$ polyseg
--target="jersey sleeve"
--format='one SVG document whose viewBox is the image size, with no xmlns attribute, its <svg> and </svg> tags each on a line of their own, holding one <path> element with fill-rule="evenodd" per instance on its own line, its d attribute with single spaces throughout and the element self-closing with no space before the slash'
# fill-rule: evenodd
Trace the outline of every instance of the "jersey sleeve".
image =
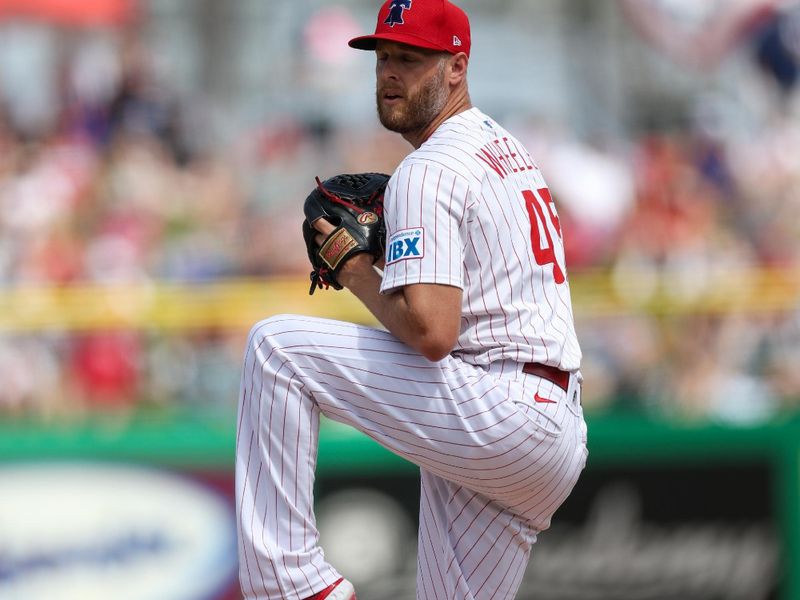
<svg viewBox="0 0 800 600">
<path fill-rule="evenodd" d="M 433 283 L 464 288 L 463 275 L 466 217 L 469 187 L 465 178 L 450 170 L 422 162 L 400 165 L 387 187 L 384 214 L 387 229 L 386 260 L 381 292 L 386 293 L 403 286 L 421 283 Z"/>
</svg>

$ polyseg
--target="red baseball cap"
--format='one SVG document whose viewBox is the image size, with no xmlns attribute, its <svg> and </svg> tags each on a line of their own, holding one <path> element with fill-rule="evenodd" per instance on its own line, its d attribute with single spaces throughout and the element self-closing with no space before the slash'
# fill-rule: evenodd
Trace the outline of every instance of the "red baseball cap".
<svg viewBox="0 0 800 600">
<path fill-rule="evenodd" d="M 464 11 L 447 0 L 387 0 L 379 10 L 375 34 L 357 37 L 349 41 L 349 47 L 365 50 L 375 50 L 377 40 L 388 40 L 419 47 L 443 51 L 453 54 L 464 52 L 469 56 L 471 45 L 470 27 L 468 17 Z"/>
</svg>

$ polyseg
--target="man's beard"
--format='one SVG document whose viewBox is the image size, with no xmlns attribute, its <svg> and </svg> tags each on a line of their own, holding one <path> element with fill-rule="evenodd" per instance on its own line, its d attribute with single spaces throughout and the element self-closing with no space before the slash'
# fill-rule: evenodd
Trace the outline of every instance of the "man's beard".
<svg viewBox="0 0 800 600">
<path fill-rule="evenodd" d="M 414 96 L 406 96 L 404 104 L 392 107 L 384 107 L 381 102 L 381 91 L 377 92 L 377 110 L 381 124 L 389 130 L 402 134 L 422 130 L 438 116 L 445 106 L 448 94 L 444 84 L 444 63 L 442 63 L 437 74 L 426 82 Z"/>
</svg>

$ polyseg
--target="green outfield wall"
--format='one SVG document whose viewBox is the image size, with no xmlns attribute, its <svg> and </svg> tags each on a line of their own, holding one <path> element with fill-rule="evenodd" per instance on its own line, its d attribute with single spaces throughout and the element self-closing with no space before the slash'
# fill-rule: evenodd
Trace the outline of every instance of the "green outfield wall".
<svg viewBox="0 0 800 600">
<path fill-rule="evenodd" d="M 769 471 L 771 511 L 781 548 L 781 600 L 800 600 L 800 417 L 758 426 L 736 427 L 706 424 L 677 424 L 618 414 L 589 418 L 590 459 L 587 471 L 620 468 L 636 468 L 651 471 L 669 467 L 676 487 L 681 486 L 680 475 L 675 475 L 675 468 L 743 466 L 759 464 Z M 0 461 L 7 463 L 71 460 L 120 461 L 191 471 L 232 473 L 234 461 L 235 425 L 233 415 L 206 417 L 174 414 L 160 417 L 146 416 L 122 419 L 97 417 L 78 424 L 41 425 L 17 422 L 0 425 Z M 321 432 L 318 474 L 320 480 L 348 476 L 414 476 L 415 467 L 385 450 L 368 438 L 349 428 L 325 420 Z M 740 482 L 742 489 L 752 484 L 745 480 Z"/>
</svg>

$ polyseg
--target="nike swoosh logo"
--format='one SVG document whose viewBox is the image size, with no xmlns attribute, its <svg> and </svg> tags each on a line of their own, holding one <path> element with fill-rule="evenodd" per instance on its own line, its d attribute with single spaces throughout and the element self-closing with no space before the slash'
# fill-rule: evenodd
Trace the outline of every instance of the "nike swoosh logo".
<svg viewBox="0 0 800 600">
<path fill-rule="evenodd" d="M 534 396 L 534 401 L 538 403 L 556 403 L 556 401 L 545 397 L 540 396 L 537 391 Z"/>
</svg>

